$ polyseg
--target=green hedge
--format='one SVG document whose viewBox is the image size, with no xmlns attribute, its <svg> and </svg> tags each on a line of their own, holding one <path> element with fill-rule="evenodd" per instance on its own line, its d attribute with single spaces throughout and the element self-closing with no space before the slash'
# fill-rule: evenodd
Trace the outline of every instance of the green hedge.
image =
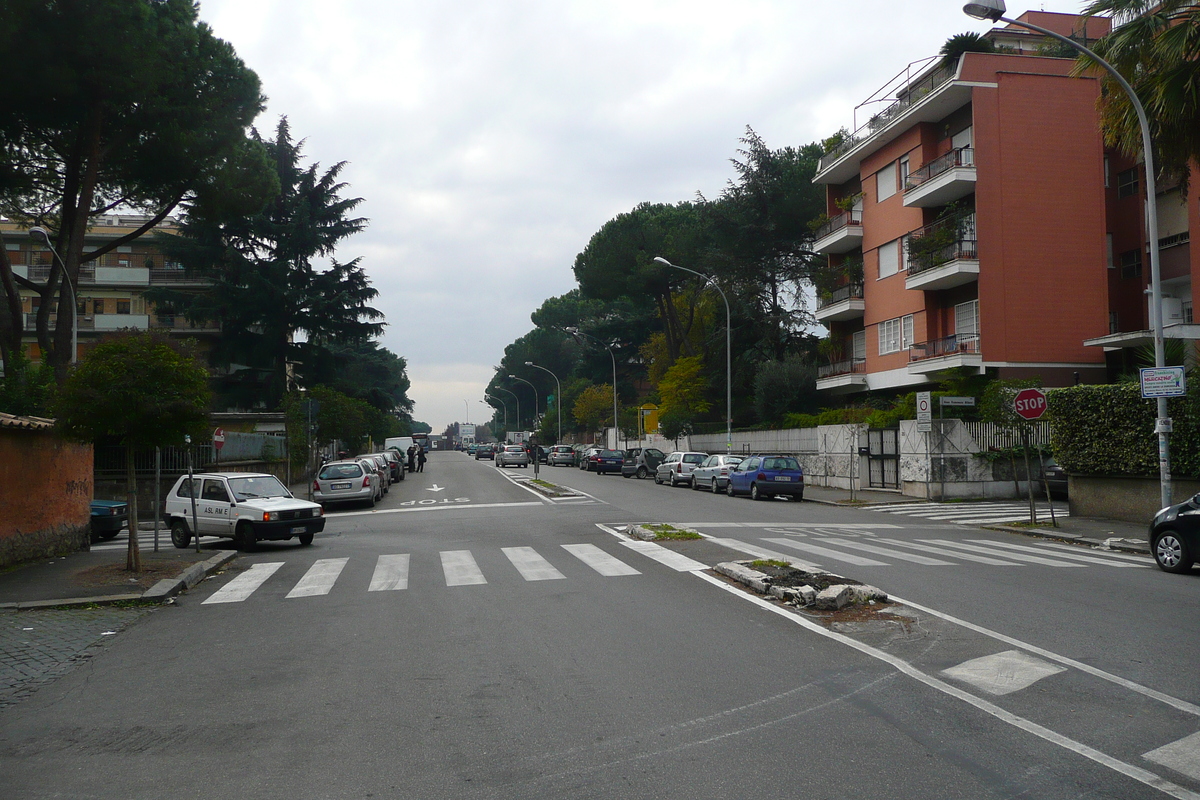
<svg viewBox="0 0 1200 800">
<path fill-rule="evenodd" d="M 1047 417 L 1051 423 L 1053 456 L 1069 472 L 1081 474 L 1154 476 L 1158 474 L 1158 441 L 1154 431 L 1156 401 L 1141 398 L 1139 386 L 1134 383 L 1071 387 L 1047 391 Z M 1175 476 L 1200 477 L 1200 403 L 1195 395 L 1169 400 L 1168 413 L 1172 418 L 1174 431 L 1170 438 L 1171 471 Z"/>
</svg>

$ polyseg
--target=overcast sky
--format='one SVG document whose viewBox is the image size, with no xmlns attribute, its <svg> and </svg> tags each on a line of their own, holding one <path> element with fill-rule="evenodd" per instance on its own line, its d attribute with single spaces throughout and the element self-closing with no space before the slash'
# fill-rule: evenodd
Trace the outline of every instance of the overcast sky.
<svg viewBox="0 0 1200 800">
<path fill-rule="evenodd" d="M 810 0 L 440 0 L 201 0 L 200 14 L 261 78 L 269 106 L 257 125 L 267 135 L 285 114 L 296 138 L 306 138 L 306 156 L 325 165 L 347 160 L 348 195 L 365 198 L 358 211 L 370 219 L 369 229 L 342 244 L 339 261 L 361 256 L 388 322 L 382 344 L 407 359 L 415 418 L 430 423 L 437 434 L 452 421 L 482 422 L 491 415 L 479 401 L 505 346 L 531 329 L 530 315 L 545 299 L 573 289 L 572 262 L 603 222 L 643 201 L 670 202 L 717 195 L 733 173 L 729 163 L 748 124 L 774 149 L 819 140 L 854 122 L 854 109 L 910 63 L 933 55 L 949 35 L 987 28 L 964 15 L 957 0 L 821 2 Z M 1073 12 L 1076 5 L 1044 9 Z"/>
</svg>

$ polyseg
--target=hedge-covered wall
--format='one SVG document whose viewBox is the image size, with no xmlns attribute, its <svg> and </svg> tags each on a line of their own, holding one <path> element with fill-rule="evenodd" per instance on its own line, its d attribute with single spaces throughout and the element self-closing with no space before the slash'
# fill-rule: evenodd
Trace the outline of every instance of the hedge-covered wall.
<svg viewBox="0 0 1200 800">
<path fill-rule="evenodd" d="M 1156 401 L 1141 398 L 1138 383 L 1087 385 L 1047 390 L 1047 418 L 1051 421 L 1053 455 L 1069 473 L 1099 475 L 1131 475 L 1150 476 L 1158 474 L 1158 438 L 1154 433 Z M 1168 412 L 1173 421 L 1174 432 L 1169 436 L 1172 475 L 1200 477 L 1200 400 L 1194 395 L 1169 400 Z"/>
</svg>

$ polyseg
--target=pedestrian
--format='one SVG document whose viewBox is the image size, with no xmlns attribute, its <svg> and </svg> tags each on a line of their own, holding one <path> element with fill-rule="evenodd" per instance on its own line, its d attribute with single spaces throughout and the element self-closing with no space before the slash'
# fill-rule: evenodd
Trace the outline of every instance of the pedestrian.
<svg viewBox="0 0 1200 800">
<path fill-rule="evenodd" d="M 415 445 L 410 445 L 407 451 L 407 471 L 410 473 L 414 472 L 415 468 L 415 452 L 416 448 Z"/>
<path fill-rule="evenodd" d="M 423 447 L 420 447 L 417 452 L 417 472 L 423 472 L 425 463 L 427 459 L 425 451 Z"/>
</svg>

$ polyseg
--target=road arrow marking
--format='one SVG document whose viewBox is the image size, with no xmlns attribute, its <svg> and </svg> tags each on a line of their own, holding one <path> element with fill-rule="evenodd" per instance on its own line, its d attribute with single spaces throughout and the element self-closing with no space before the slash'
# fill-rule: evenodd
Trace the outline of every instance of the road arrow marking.
<svg viewBox="0 0 1200 800">
<path fill-rule="evenodd" d="M 432 486 L 427 488 L 428 491 L 441 492 L 447 487 L 439 487 L 436 483 Z"/>
</svg>

